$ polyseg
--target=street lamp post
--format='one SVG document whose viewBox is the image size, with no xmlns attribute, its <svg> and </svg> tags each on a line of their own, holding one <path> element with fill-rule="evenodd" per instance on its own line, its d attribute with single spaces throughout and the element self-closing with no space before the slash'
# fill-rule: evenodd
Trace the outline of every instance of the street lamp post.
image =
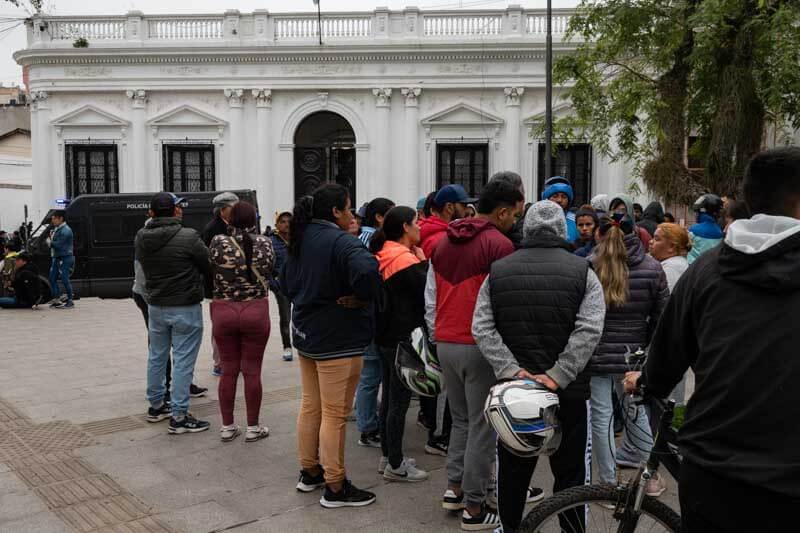
<svg viewBox="0 0 800 533">
<path fill-rule="evenodd" d="M 545 135 L 545 163 L 544 167 L 545 171 L 544 179 L 546 180 L 552 177 L 552 72 L 552 4 L 551 0 L 547 0 L 546 23 L 546 84 Z"/>
<path fill-rule="evenodd" d="M 317 6 L 318 18 L 318 28 L 319 44 L 322 45 L 322 36 L 321 19 L 320 0 L 313 0 L 313 3 Z"/>
</svg>

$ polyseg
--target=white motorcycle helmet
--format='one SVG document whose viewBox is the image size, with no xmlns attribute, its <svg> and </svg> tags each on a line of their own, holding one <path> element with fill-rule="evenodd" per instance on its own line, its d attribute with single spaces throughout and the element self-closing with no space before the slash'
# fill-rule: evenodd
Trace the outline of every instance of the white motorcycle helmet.
<svg viewBox="0 0 800 533">
<path fill-rule="evenodd" d="M 559 400 L 557 395 L 538 383 L 528 380 L 515 380 L 498 384 L 492 387 L 485 403 L 484 416 L 496 432 L 502 444 L 511 452 L 522 457 L 530 457 L 540 455 L 549 456 L 558 449 L 561 439 L 561 428 L 558 418 Z"/>
</svg>

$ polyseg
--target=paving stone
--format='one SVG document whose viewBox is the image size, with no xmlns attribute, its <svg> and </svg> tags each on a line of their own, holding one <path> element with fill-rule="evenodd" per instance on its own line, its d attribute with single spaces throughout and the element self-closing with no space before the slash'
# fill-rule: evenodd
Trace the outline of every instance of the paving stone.
<svg viewBox="0 0 800 533">
<path fill-rule="evenodd" d="M 114 526 L 145 517 L 149 514 L 150 509 L 134 497 L 127 495 L 119 495 L 108 498 L 86 502 L 56 510 L 56 514 L 68 524 L 79 531 L 87 532 L 97 529 Z"/>
<path fill-rule="evenodd" d="M 0 495 L 0 523 L 20 519 L 31 514 L 42 512 L 47 510 L 47 506 L 31 491 L 26 490 Z"/>
<path fill-rule="evenodd" d="M 89 476 L 96 473 L 92 468 L 81 461 L 77 459 L 67 459 L 69 460 L 52 463 L 40 464 L 19 469 L 17 472 L 26 482 L 30 487 L 34 488 L 55 483 Z"/>
<path fill-rule="evenodd" d="M 52 512 L 47 511 L 43 512 L 32 512 L 23 518 L 16 520 L 5 522 L 0 522 L 0 533 L 74 533 L 74 530 L 66 524 L 56 515 Z"/>
<path fill-rule="evenodd" d="M 169 526 L 188 532 L 205 532 L 216 531 L 246 522 L 240 517 L 213 501 L 198 504 L 178 510 L 167 512 L 157 515 L 158 519 Z"/>
<path fill-rule="evenodd" d="M 52 509 L 56 509 L 95 499 L 113 496 L 124 492 L 120 486 L 107 476 L 102 474 L 93 476 L 78 478 L 37 488 L 36 492 L 47 504 Z"/>
<path fill-rule="evenodd" d="M 106 528 L 99 529 L 96 533 L 170 533 L 174 531 L 153 517 L 146 517 L 137 520 L 120 524 Z"/>
</svg>

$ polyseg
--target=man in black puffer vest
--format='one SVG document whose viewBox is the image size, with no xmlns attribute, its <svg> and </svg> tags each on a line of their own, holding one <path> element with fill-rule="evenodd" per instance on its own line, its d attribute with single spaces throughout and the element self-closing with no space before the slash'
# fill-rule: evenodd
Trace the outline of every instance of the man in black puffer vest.
<svg viewBox="0 0 800 533">
<path fill-rule="evenodd" d="M 544 200 L 532 205 L 525 216 L 523 246 L 510 256 L 495 262 L 479 293 L 472 324 L 472 333 L 482 353 L 492 366 L 498 379 L 529 379 L 545 385 L 559 395 L 562 440 L 558 451 L 549 458 L 555 480 L 553 492 L 586 483 L 590 475 L 590 434 L 588 427 L 589 378 L 584 369 L 601 337 L 604 322 L 605 306 L 602 287 L 586 259 L 573 255 L 567 236 L 566 222 L 563 209 L 552 201 Z M 504 533 L 512 533 L 520 526 L 526 501 L 526 491 L 539 457 L 524 458 L 513 454 L 500 445 L 498 449 L 498 497 L 500 517 Z M 583 522 L 583 512 L 562 517 L 574 524 Z"/>
</svg>

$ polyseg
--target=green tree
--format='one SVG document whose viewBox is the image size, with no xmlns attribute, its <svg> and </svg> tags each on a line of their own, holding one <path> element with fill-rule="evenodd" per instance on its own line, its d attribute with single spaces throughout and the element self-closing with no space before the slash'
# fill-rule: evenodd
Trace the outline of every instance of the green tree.
<svg viewBox="0 0 800 533">
<path fill-rule="evenodd" d="M 569 24 L 567 38 L 577 41 L 574 52 L 564 51 L 554 65 L 554 81 L 569 87 L 562 96 L 572 102 L 573 115 L 555 123 L 558 136 L 564 139 L 574 136 L 576 127 L 607 157 L 635 161 L 638 173 L 648 187 L 667 202 L 691 202 L 705 190 L 725 194 L 738 190 L 746 161 L 761 148 L 766 127 L 800 128 L 800 3 L 795 0 L 583 0 Z M 696 131 L 702 141 L 694 146 L 693 155 L 706 161 L 704 173 L 691 172 L 684 161 L 688 133 Z"/>
</svg>

